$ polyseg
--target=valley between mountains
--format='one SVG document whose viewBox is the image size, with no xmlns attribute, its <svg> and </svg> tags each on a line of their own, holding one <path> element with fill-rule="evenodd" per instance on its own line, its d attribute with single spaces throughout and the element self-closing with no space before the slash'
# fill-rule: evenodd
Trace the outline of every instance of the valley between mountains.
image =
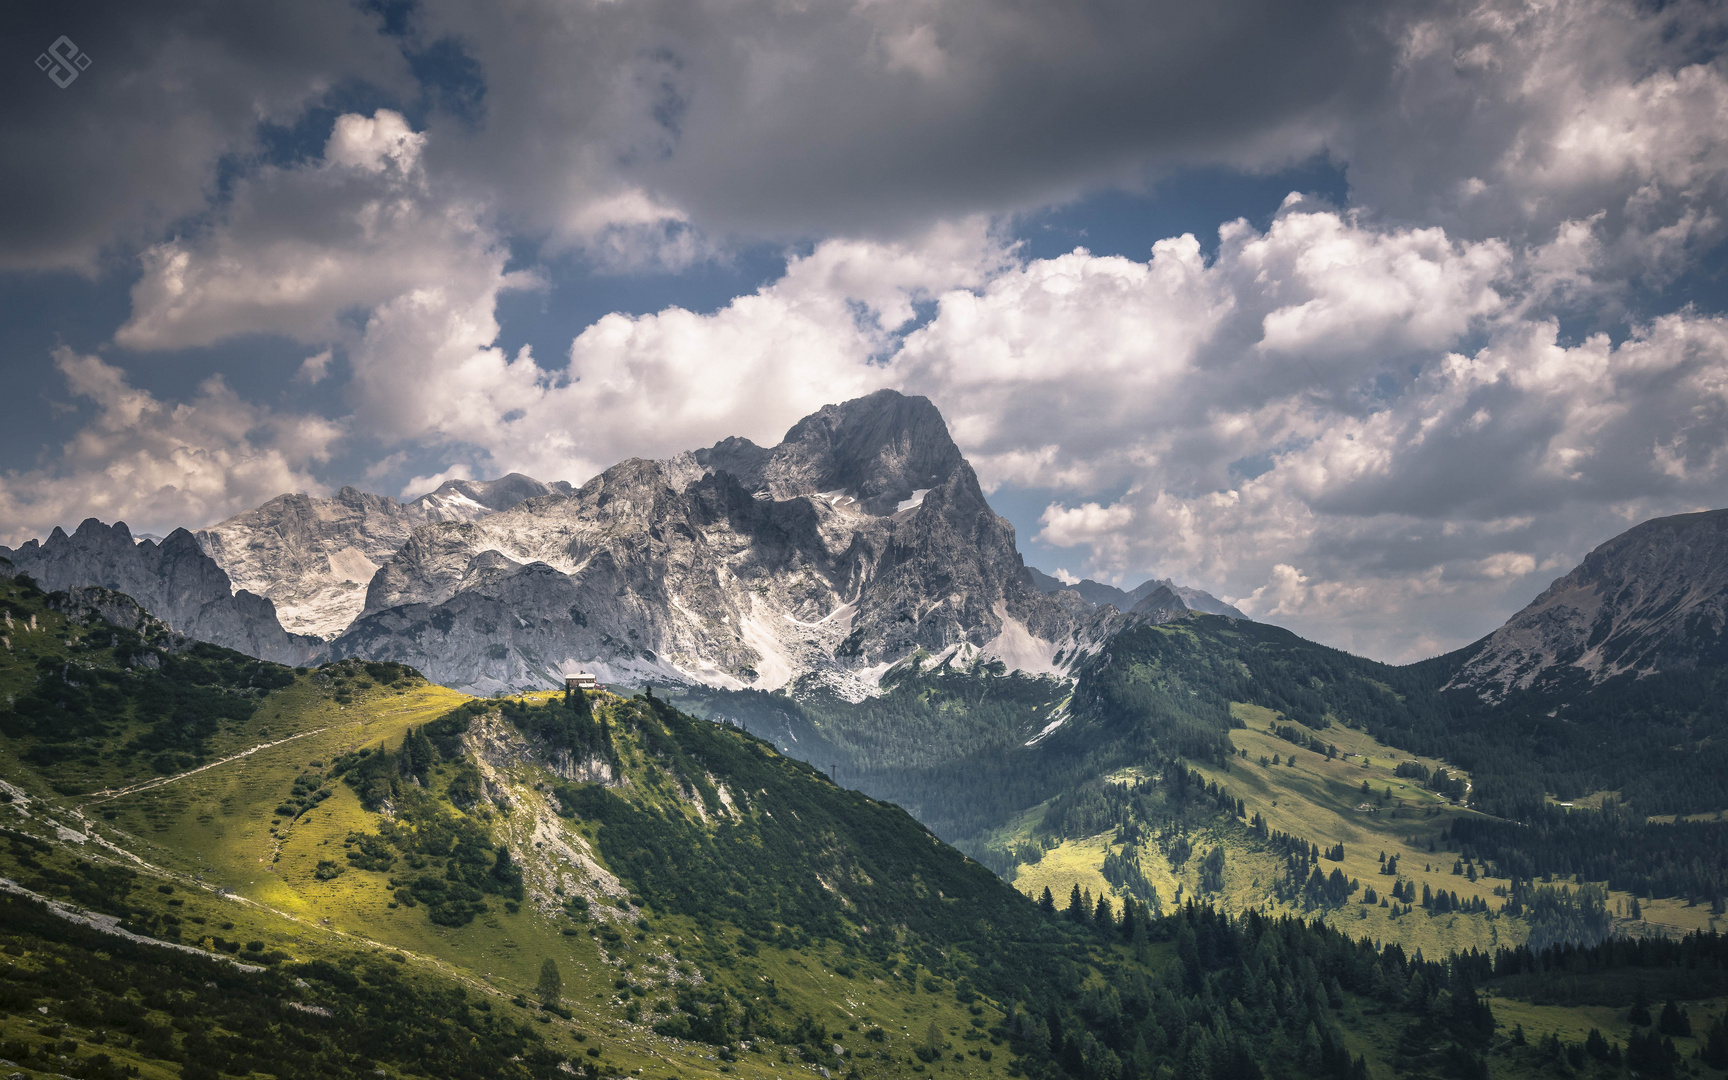
<svg viewBox="0 0 1728 1080">
<path fill-rule="evenodd" d="M 1043 1078 L 1566 1075 L 1713 1076 L 1728 1068 L 1728 955 L 1718 934 L 1728 893 L 1728 510 L 1656 520 L 1609 540 L 1494 635 L 1445 657 L 1394 667 L 1319 646 L 1173 580 L 1121 590 L 1032 571 L 930 402 L 885 392 L 813 413 L 769 449 L 736 438 L 665 461 L 625 461 L 578 487 L 523 478 L 453 483 L 409 503 L 346 489 L 331 499 L 288 494 L 227 522 L 153 541 L 97 520 L 3 553 L 0 746 L 6 963 L 0 1056 L 33 1073 L 85 1076 L 357 1075 L 364 1076 L 1028 1075 Z M 606 690 L 565 690 L 576 670 L 595 671 Z"/>
</svg>

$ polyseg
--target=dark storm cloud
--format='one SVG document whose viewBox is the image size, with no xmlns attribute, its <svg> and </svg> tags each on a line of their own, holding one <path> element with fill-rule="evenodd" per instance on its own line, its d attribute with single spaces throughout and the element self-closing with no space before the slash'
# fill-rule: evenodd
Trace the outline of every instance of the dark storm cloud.
<svg viewBox="0 0 1728 1080">
<path fill-rule="evenodd" d="M 376 33 L 378 19 L 337 0 L 312 0 L 291 5 L 152 3 L 10 4 L 0 16 L 0 143 L 7 149 L 0 162 L 0 269 L 90 268 L 104 248 L 118 241 L 139 244 L 154 240 L 169 222 L 204 209 L 217 184 L 219 161 L 255 149 L 260 122 L 291 123 L 306 105 L 345 80 L 403 87 L 407 69 L 399 51 Z M 58 87 L 35 63 L 37 56 L 64 34 L 92 61 L 68 86 Z"/>
<path fill-rule="evenodd" d="M 1197 161 L 1277 167 L 1321 149 L 1339 113 L 1384 96 L 1392 75 L 1398 27 L 1380 5 L 1354 0 L 1296 3 L 1231 0 L 1210 4 L 922 2 L 793 5 L 771 2 L 717 4 L 678 1 L 580 8 L 527 3 L 500 20 L 460 4 L 428 4 L 424 32 L 454 34 L 467 43 L 488 79 L 489 122 L 470 137 L 446 140 L 434 154 L 509 191 L 527 214 L 577 216 L 576 206 L 618 182 L 645 186 L 711 231 L 791 235 L 904 229 L 940 216 L 1034 206 L 1105 181 L 1136 182 L 1155 170 Z"/>
</svg>

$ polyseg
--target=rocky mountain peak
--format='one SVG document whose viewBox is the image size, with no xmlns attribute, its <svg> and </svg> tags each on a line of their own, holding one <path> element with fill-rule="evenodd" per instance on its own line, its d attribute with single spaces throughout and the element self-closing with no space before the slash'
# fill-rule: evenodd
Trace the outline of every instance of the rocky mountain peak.
<svg viewBox="0 0 1728 1080">
<path fill-rule="evenodd" d="M 1159 585 L 1133 605 L 1128 613 L 1156 623 L 1166 622 L 1186 616 L 1190 610 L 1180 597 L 1167 585 Z"/>
<path fill-rule="evenodd" d="M 1450 684 L 1495 701 L 1516 690 L 1556 687 L 1580 679 L 1594 684 L 1614 677 L 1728 664 L 1728 509 L 1648 520 L 1601 545 L 1477 647 Z"/>
<path fill-rule="evenodd" d="M 520 473 L 514 472 L 493 480 L 452 479 L 446 481 L 433 491 L 409 501 L 408 506 L 420 508 L 432 520 L 475 520 L 486 511 L 497 512 L 509 509 L 529 499 L 555 494 L 568 495 L 574 488 L 566 481 L 546 483 Z"/>
<path fill-rule="evenodd" d="M 965 463 L 938 409 L 927 398 L 883 390 L 845 403 L 826 406 L 795 424 L 776 447 L 766 450 L 742 438 L 731 438 L 693 455 L 704 466 L 732 474 L 749 489 L 781 500 L 811 495 L 825 495 L 835 504 L 853 506 L 867 513 L 885 517 L 908 508 L 925 492 L 942 484 Z"/>
<path fill-rule="evenodd" d="M 1072 631 L 1076 613 L 1038 593 L 1019 558 L 1011 525 L 993 512 L 933 403 L 887 391 L 819 410 L 792 427 L 783 442 L 767 449 L 739 437 L 667 459 L 621 461 L 563 499 L 533 499 L 475 522 L 421 526 L 369 583 L 364 615 L 332 646 L 339 655 L 387 656 L 413 664 L 438 681 L 484 691 L 557 683 L 565 670 L 589 669 L 614 682 L 690 681 L 767 689 L 817 682 L 854 697 L 871 691 L 881 671 L 913 650 L 988 652 L 1023 670 L 1054 670 L 1055 641 Z"/>
</svg>

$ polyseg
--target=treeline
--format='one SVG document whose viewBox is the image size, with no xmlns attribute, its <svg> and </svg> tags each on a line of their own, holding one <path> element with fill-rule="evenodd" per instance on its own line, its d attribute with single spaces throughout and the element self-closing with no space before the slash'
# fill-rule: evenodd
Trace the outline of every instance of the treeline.
<svg viewBox="0 0 1728 1080">
<path fill-rule="evenodd" d="M 1551 882 L 1559 878 L 1601 883 L 1642 898 L 1679 896 L 1695 903 L 1719 905 L 1728 892 L 1728 825 L 1717 822 L 1650 823 L 1642 814 L 1610 801 L 1600 811 L 1545 806 L 1531 811 L 1522 821 L 1515 822 L 1474 815 L 1456 819 L 1445 836 L 1465 860 L 1487 862 L 1496 877 Z"/>
<path fill-rule="evenodd" d="M 1538 949 L 1527 946 L 1497 951 L 1492 967 L 1496 992 L 1528 999 L 1539 1005 L 1627 1008 L 1634 1031 L 1625 1045 L 1609 1041 L 1594 1027 L 1582 1041 L 1562 1040 L 1554 1033 L 1531 1040 L 1521 1027 L 1514 1030 L 1508 1055 L 1577 1071 L 1593 1061 L 1643 1077 L 1665 1080 L 1684 1073 L 1682 1058 L 1673 1041 L 1675 1037 L 1698 1035 L 1704 1063 L 1715 1069 L 1728 1069 L 1728 1028 L 1720 1018 L 1708 1031 L 1694 1031 L 1685 1010 L 1675 1001 L 1719 996 L 1728 992 L 1728 940 L 1717 934 L 1694 933 L 1678 940 L 1611 938 L 1590 947 L 1564 943 Z M 1649 1002 L 1666 998 L 1667 1003 L 1654 1018 Z"/>
<path fill-rule="evenodd" d="M 1238 920 L 1190 903 L 1163 920 L 1147 920 L 1132 901 L 1118 921 L 1105 900 L 1088 913 L 1074 896 L 1063 914 L 1044 904 L 1050 923 L 1072 926 L 1121 950 L 1093 961 L 1103 978 L 1083 985 L 1063 986 L 1064 979 L 1079 974 L 1056 965 L 1050 990 L 1071 993 L 1070 1004 L 1035 993 L 1011 1002 L 1002 1025 L 1022 1058 L 1017 1064 L 1034 1077 L 1143 1078 L 1171 1069 L 1176 1075 L 1210 1080 L 1290 1076 L 1367 1077 L 1366 1061 L 1347 1052 L 1338 1020 L 1348 992 L 1424 1031 L 1424 1039 L 1401 1042 L 1393 1057 L 1400 1071 L 1429 1071 L 1455 1077 L 1478 1077 L 1493 1028 L 1492 1013 L 1476 989 L 1489 967 L 1482 956 L 1438 964 L 1411 960 L 1394 945 L 1382 951 L 1324 927 L 1249 913 Z M 1151 942 L 1173 943 L 1177 963 L 1160 976 L 1137 964 Z"/>
</svg>

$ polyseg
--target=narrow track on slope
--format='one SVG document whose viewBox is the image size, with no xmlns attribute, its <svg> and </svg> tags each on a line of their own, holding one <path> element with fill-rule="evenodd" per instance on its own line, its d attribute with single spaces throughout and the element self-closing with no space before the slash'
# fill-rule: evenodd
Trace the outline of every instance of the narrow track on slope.
<svg viewBox="0 0 1728 1080">
<path fill-rule="evenodd" d="M 329 728 L 320 728 L 310 731 L 302 732 L 283 739 L 261 744 L 176 775 L 157 778 L 120 789 L 107 789 L 89 794 L 92 802 L 108 801 L 127 795 L 157 788 L 216 767 L 251 755 L 257 752 L 287 743 L 302 738 L 322 733 Z"/>
</svg>

